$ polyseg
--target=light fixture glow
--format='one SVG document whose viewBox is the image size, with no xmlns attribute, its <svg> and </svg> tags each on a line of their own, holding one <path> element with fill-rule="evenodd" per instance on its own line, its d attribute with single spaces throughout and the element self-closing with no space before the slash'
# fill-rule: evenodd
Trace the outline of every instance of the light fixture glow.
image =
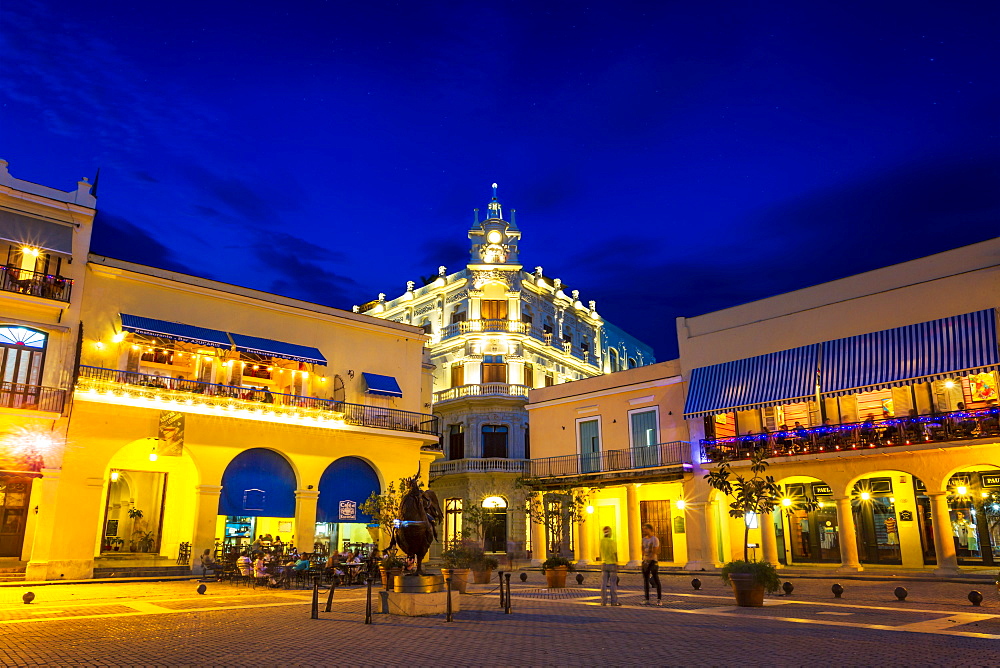
<svg viewBox="0 0 1000 668">
<path fill-rule="evenodd" d="M 676 508 L 680 510 L 683 510 L 686 506 L 686 501 L 683 499 L 678 499 L 675 504 Z"/>
<path fill-rule="evenodd" d="M 590 505 L 586 506 L 586 512 L 589 514 L 593 514 L 595 510 L 594 506 Z"/>
<path fill-rule="evenodd" d="M 110 474 L 110 480 L 113 482 L 117 482 L 120 474 L 118 470 L 112 470 Z"/>
<path fill-rule="evenodd" d="M 788 507 L 792 506 L 792 500 L 789 498 L 783 498 L 781 502 L 783 506 Z"/>
<path fill-rule="evenodd" d="M 498 244 L 502 240 L 502 236 L 500 232 L 496 230 L 491 230 L 487 236 L 487 240 L 492 244 Z"/>
<path fill-rule="evenodd" d="M 968 492 L 968 488 L 964 485 L 961 485 L 957 486 L 956 491 L 959 495 L 966 495 Z"/>
<path fill-rule="evenodd" d="M 890 497 L 889 502 L 890 500 L 890 504 L 895 504 L 896 500 L 895 497 Z"/>
<path fill-rule="evenodd" d="M 860 499 L 864 501 L 866 501 L 870 500 L 871 496 L 869 492 L 865 491 L 862 491 L 860 495 Z"/>
<path fill-rule="evenodd" d="M 981 497 L 986 498 L 988 498 L 990 494 L 988 491 L 982 491 L 981 493 Z"/>
<path fill-rule="evenodd" d="M 482 508 L 506 508 L 507 504 L 505 500 L 501 497 L 497 496 L 491 496 L 484 499 L 482 503 Z"/>
<path fill-rule="evenodd" d="M 953 389 L 955 386 L 955 382 L 951 380 L 948 380 L 944 382 L 944 387 L 947 389 Z"/>
<path fill-rule="evenodd" d="M 123 331 L 117 333 L 113 335 L 112 339 L 115 343 L 119 343 L 123 341 L 125 337 L 125 332 Z"/>
</svg>

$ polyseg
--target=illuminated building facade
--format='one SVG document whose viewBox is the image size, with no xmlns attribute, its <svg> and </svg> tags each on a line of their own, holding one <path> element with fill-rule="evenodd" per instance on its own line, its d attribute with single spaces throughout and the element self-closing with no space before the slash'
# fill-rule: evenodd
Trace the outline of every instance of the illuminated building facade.
<svg viewBox="0 0 1000 668">
<path fill-rule="evenodd" d="M 18 550 L 29 580 L 79 579 L 174 565 L 184 546 L 194 560 L 204 549 L 246 546 L 259 535 L 272 535 L 304 551 L 373 542 L 360 504 L 393 481 L 426 470 L 440 454 L 438 419 L 420 409 L 429 401 L 430 383 L 423 347 L 426 336 L 417 328 L 258 291 L 86 253 L 95 204 L 84 182 L 77 193 L 47 194 L 58 213 L 44 212 L 49 218 L 73 216 L 68 251 L 40 235 L 38 223 L 3 224 L 4 231 L 30 230 L 35 249 L 66 260 L 47 272 L 10 261 L 5 269 L 11 287 L 0 292 L 4 307 L 0 332 L 22 339 L 3 346 L 19 384 L 4 384 L 4 454 L 21 454 L 18 429 L 45 430 L 45 450 L 37 452 L 26 465 L 28 504 L 21 503 L 5 465 L 6 503 L 28 514 Z M 36 212 L 27 205 L 41 197 L 29 186 L 15 181 L 3 194 L 13 210 Z M 66 303 L 43 293 L 45 281 L 74 281 Z M 21 359 L 41 346 L 44 342 L 43 368 L 21 373 Z M 66 395 L 64 404 L 46 404 L 49 387 Z M 26 247 L 27 237 L 14 240 L 17 248 Z"/>
<path fill-rule="evenodd" d="M 495 187 L 484 220 L 477 209 L 469 232 L 470 258 L 463 270 L 449 274 L 444 266 L 420 288 L 412 281 L 403 295 L 387 300 L 384 294 L 357 309 L 367 314 L 420 327 L 431 337 L 427 345 L 433 367 L 433 413 L 441 419 L 446 460 L 431 465 L 431 485 L 447 508 L 446 542 L 455 540 L 471 504 L 487 508 L 490 519 L 478 532 L 488 551 L 503 552 L 512 544 L 520 551 L 530 547 L 524 512 L 525 491 L 515 488 L 514 480 L 525 473 L 532 453 L 526 401 L 530 389 L 551 386 L 654 362 L 652 349 L 603 321 L 594 301 L 582 302 L 579 292 L 544 274 L 541 266 L 525 272 L 519 254 L 520 232 L 512 209 L 509 221 L 504 217 Z"/>
</svg>

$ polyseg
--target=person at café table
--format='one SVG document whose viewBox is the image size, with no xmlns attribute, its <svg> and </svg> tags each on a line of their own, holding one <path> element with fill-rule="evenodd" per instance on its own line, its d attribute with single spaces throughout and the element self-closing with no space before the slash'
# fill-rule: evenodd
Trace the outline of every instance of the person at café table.
<svg viewBox="0 0 1000 668">
<path fill-rule="evenodd" d="M 243 552 L 237 560 L 237 567 L 241 576 L 249 576 L 252 572 L 252 563 L 248 553 Z"/>
<path fill-rule="evenodd" d="M 956 407 L 958 412 L 962 412 L 956 426 L 960 436 L 961 435 L 968 436 L 974 431 L 977 426 L 976 420 L 967 413 L 965 413 L 966 409 L 964 402 L 958 402 Z"/>
<path fill-rule="evenodd" d="M 283 544 L 281 540 L 280 536 L 275 536 L 272 542 L 272 548 L 273 548 L 280 552 L 283 547 Z"/>
<path fill-rule="evenodd" d="M 861 426 L 860 430 L 862 439 L 866 441 L 874 439 L 876 431 L 873 414 L 868 414 Z"/>
<path fill-rule="evenodd" d="M 309 571 L 310 563 L 307 554 L 303 553 L 294 564 L 293 570 L 298 571 Z"/>
</svg>

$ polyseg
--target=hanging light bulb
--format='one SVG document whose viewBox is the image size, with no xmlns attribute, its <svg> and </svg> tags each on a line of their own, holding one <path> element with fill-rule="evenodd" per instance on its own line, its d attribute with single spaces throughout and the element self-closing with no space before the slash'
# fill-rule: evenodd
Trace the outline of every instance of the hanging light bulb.
<svg viewBox="0 0 1000 668">
<path fill-rule="evenodd" d="M 153 462 L 157 461 L 158 457 L 157 450 L 157 446 L 155 442 L 153 443 L 152 449 L 149 455 L 149 461 Z"/>
</svg>

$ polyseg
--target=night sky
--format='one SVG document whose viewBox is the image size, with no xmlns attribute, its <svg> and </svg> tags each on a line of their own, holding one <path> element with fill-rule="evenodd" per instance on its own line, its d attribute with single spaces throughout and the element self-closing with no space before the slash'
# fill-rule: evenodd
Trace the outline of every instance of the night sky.
<svg viewBox="0 0 1000 668">
<path fill-rule="evenodd" d="M 98 220 L 93 248 L 96 252 L 351 309 L 383 292 L 397 297 L 410 279 L 464 266 L 473 207 L 484 210 L 495 180 L 506 212 L 515 207 L 522 234 L 521 259 L 594 300 L 603 316 L 655 347 L 660 361 L 676 355 L 674 320 L 986 239 L 1000 234 L 998 38 L 1000 6 L 993 2 L 933 3 L 542 2 L 83 2 L 11 0 L 0 15 L 0 152 L 14 176 L 66 190 L 101 167 Z"/>
</svg>

